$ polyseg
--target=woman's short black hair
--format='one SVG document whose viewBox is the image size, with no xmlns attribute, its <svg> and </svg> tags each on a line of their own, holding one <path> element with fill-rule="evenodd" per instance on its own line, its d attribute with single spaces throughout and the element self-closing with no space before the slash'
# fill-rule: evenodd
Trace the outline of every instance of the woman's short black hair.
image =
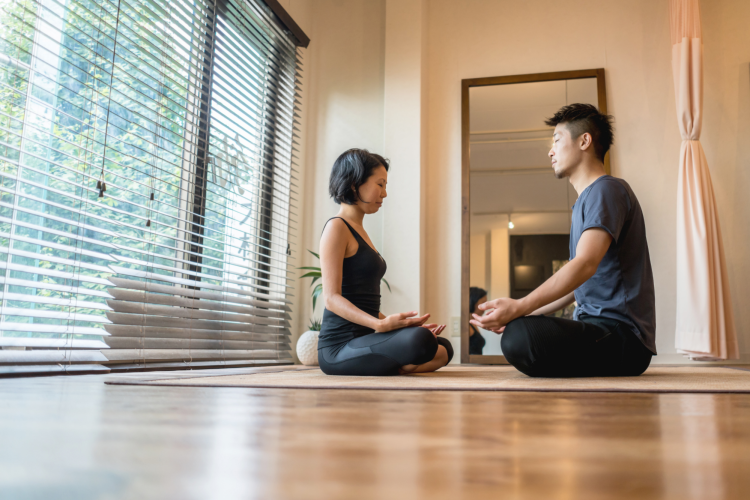
<svg viewBox="0 0 750 500">
<path fill-rule="evenodd" d="M 337 204 L 343 203 L 352 205 L 361 200 L 359 196 L 359 189 L 379 166 L 383 166 L 388 172 L 389 166 L 389 161 L 378 154 L 371 153 L 367 150 L 354 148 L 346 151 L 340 155 L 334 163 L 329 180 L 329 194 Z"/>
<path fill-rule="evenodd" d="M 482 298 L 487 296 L 487 291 L 481 288 L 477 287 L 470 287 L 469 302 L 469 314 L 474 313 L 477 304 Z"/>
</svg>

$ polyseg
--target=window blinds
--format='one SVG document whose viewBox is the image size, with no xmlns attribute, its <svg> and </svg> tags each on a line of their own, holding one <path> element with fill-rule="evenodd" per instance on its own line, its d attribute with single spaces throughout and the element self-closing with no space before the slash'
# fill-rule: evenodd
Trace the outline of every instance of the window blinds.
<svg viewBox="0 0 750 500">
<path fill-rule="evenodd" d="M 0 327 L 0 373 L 121 369 L 289 362 L 289 239 L 294 227 L 296 112 L 299 101 L 300 63 L 295 43 L 260 0 L 15 0 L 0 0 L 0 272 L 3 285 Z"/>
</svg>

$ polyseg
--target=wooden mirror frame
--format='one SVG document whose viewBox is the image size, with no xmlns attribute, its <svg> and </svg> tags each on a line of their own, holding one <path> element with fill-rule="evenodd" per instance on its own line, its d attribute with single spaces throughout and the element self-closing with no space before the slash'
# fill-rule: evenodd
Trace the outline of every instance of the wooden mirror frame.
<svg viewBox="0 0 750 500">
<path fill-rule="evenodd" d="M 461 261 L 462 267 L 461 288 L 461 363 L 490 364 L 508 364 L 503 355 L 469 355 L 469 313 L 468 308 L 470 280 L 469 281 L 470 261 L 469 249 L 470 233 L 470 113 L 469 89 L 475 87 L 538 82 L 591 78 L 597 78 L 597 86 L 598 108 L 602 113 L 607 114 L 607 107 L 604 68 L 594 69 L 506 76 L 468 79 L 463 79 L 461 87 L 461 103 L 462 107 L 461 124 L 462 158 L 462 254 Z M 609 152 L 605 156 L 604 164 L 606 173 L 610 174 Z"/>
</svg>

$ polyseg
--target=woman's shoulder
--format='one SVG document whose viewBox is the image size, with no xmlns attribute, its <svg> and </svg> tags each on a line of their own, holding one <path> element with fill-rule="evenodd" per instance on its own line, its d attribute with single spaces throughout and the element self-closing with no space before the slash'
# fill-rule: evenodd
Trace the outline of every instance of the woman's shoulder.
<svg viewBox="0 0 750 500">
<path fill-rule="evenodd" d="M 327 231 L 340 232 L 349 232 L 348 226 L 343 218 L 337 217 L 332 217 L 324 224 L 323 233 Z"/>
<path fill-rule="evenodd" d="M 324 226 L 321 237 L 324 238 L 330 238 L 348 240 L 352 237 L 351 231 L 345 220 L 339 217 L 335 217 L 328 220 Z"/>
</svg>

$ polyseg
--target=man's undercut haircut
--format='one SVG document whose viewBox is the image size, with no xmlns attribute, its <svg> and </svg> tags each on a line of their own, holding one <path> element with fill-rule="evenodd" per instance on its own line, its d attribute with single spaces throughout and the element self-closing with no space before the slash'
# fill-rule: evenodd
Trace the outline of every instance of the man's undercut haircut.
<svg viewBox="0 0 750 500">
<path fill-rule="evenodd" d="M 577 103 L 562 107 L 554 116 L 546 120 L 545 124 L 553 127 L 559 124 L 565 124 L 570 132 L 572 138 L 576 139 L 584 133 L 589 133 L 592 138 L 592 143 L 595 154 L 600 161 L 604 161 L 604 156 L 613 143 L 613 116 L 601 114 L 596 107 L 590 104 Z"/>
<path fill-rule="evenodd" d="M 367 150 L 354 148 L 346 151 L 340 155 L 334 163 L 329 180 L 329 194 L 337 204 L 355 205 L 357 201 L 362 201 L 359 195 L 359 189 L 373 173 L 376 168 L 383 166 L 388 172 L 389 166 L 389 161 L 378 154 L 371 153 Z"/>
</svg>

